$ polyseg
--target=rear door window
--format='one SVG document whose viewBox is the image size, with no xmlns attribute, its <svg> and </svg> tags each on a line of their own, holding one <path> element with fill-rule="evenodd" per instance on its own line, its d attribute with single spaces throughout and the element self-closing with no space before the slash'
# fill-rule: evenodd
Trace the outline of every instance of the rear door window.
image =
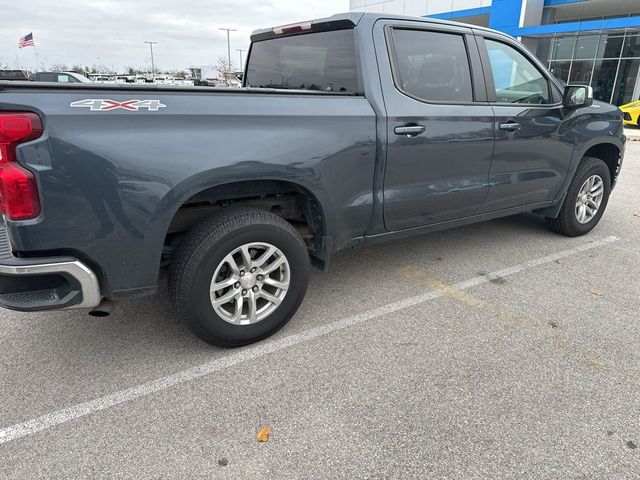
<svg viewBox="0 0 640 480">
<path fill-rule="evenodd" d="M 357 93 L 361 91 L 359 87 L 358 68 L 355 51 L 354 29 L 341 30 L 297 35 L 260 41 L 252 45 L 246 73 L 246 86 L 251 87 L 310 90 L 332 92 Z"/>
<path fill-rule="evenodd" d="M 473 89 L 468 55 L 463 35 L 422 30 L 394 29 L 393 34 L 393 44 L 395 64 L 395 77 L 398 88 L 404 93 L 421 100 L 437 102 L 473 102 Z"/>
</svg>

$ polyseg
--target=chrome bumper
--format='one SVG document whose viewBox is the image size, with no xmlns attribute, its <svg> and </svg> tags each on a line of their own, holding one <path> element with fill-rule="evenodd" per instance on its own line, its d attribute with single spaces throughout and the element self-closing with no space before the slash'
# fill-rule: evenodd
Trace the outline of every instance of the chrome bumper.
<svg viewBox="0 0 640 480">
<path fill-rule="evenodd" d="M 0 224 L 0 306 L 14 310 L 27 311 L 73 308 L 92 308 L 97 306 L 102 299 L 98 279 L 92 270 L 76 258 L 66 256 L 42 258 L 20 258 L 13 255 L 11 247 L 5 226 Z"/>
</svg>

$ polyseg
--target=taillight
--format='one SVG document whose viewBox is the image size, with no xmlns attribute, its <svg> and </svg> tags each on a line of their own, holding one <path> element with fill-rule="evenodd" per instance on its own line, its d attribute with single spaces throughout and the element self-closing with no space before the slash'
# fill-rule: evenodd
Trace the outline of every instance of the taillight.
<svg viewBox="0 0 640 480">
<path fill-rule="evenodd" d="M 17 145 L 40 137 L 43 131 L 42 124 L 37 114 L 29 112 L 0 112 L 0 208 L 5 217 L 11 220 L 22 220 L 36 218 L 40 213 L 40 204 L 36 181 L 34 175 L 17 163 L 16 152 Z"/>
</svg>

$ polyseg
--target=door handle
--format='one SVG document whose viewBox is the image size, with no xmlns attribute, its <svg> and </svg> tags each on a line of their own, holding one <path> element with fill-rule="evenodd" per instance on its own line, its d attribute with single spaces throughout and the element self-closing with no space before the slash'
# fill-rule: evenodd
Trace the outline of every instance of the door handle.
<svg viewBox="0 0 640 480">
<path fill-rule="evenodd" d="M 507 123 L 503 123 L 499 125 L 500 130 L 511 131 L 517 131 L 521 129 L 521 125 L 518 123 L 513 122 L 509 122 Z"/>
<path fill-rule="evenodd" d="M 397 135 L 401 135 L 409 137 L 414 137 L 423 133 L 427 130 L 423 125 L 418 125 L 412 124 L 414 125 L 407 125 L 395 127 L 394 132 Z"/>
</svg>

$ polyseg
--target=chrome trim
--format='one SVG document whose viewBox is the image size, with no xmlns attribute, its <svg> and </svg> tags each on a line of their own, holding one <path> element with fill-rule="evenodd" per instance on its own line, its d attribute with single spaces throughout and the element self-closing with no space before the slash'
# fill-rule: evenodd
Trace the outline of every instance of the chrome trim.
<svg viewBox="0 0 640 480">
<path fill-rule="evenodd" d="M 0 274 L 17 275 L 32 275 L 56 273 L 64 273 L 70 275 L 80 283 L 82 295 L 82 303 L 63 308 L 66 309 L 91 308 L 98 306 L 102 298 L 98 280 L 96 276 L 88 267 L 78 260 L 71 261 L 20 266 L 6 265 L 0 264 Z"/>
<path fill-rule="evenodd" d="M 594 99 L 594 90 L 592 86 L 587 86 L 587 98 Z"/>
</svg>

